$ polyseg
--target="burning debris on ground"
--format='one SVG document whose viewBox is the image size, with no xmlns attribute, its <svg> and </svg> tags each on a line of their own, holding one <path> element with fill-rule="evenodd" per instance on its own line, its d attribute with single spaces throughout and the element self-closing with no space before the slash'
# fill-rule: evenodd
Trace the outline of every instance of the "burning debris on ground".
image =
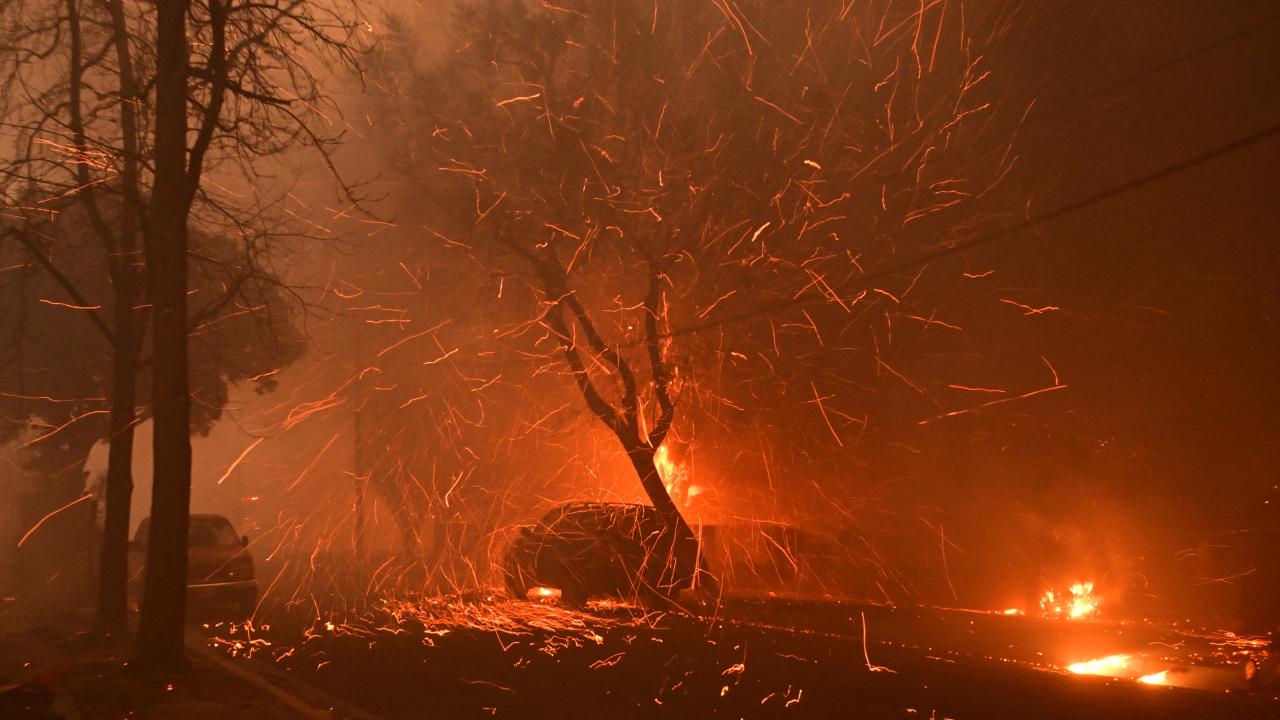
<svg viewBox="0 0 1280 720">
<path fill-rule="evenodd" d="M 1268 430 L 1279 398 L 1275 228 L 1280 125 L 1280 14 L 1266 4 L 1058 4 L 1029 0 L 441 0 L 437 2 L 0 0 L 0 613 L 0 632 L 33 659 L 0 667 L 1 713 L 161 716 L 176 685 L 192 718 L 212 687 L 272 714 L 336 708 L 353 717 L 1090 717 L 1263 717 L 1280 711 L 1277 449 Z M 105 701 L 101 679 L 130 678 Z"/>
</svg>

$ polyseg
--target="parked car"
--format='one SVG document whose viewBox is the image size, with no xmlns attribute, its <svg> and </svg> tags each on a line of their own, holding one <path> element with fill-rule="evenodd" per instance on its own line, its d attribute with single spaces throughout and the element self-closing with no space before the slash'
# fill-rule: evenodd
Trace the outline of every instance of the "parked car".
<svg viewBox="0 0 1280 720">
<path fill-rule="evenodd" d="M 661 604 L 692 585 L 697 559 L 696 543 L 678 543 L 668 524 L 652 506 L 635 504 L 574 502 L 554 508 L 536 523 L 520 527 L 502 562 L 503 579 L 511 596 L 523 599 L 534 593 L 542 597 L 558 590 L 563 603 L 580 606 L 595 595 L 637 600 L 645 604 Z"/>
<path fill-rule="evenodd" d="M 225 516 L 209 514 L 192 514 L 190 518 L 188 534 L 188 566 L 187 603 L 189 612 L 208 619 L 243 619 L 252 615 L 257 603 L 258 591 L 253 559 L 247 548 L 249 537 L 238 535 L 231 522 Z M 130 585 L 130 601 L 135 608 L 140 606 L 144 584 L 145 566 L 149 536 L 150 518 L 143 518 L 129 547 Z"/>
</svg>

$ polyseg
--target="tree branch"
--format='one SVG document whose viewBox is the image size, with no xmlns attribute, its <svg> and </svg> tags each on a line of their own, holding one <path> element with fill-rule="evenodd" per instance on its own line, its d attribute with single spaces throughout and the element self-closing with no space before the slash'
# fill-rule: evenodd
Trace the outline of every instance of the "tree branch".
<svg viewBox="0 0 1280 720">
<path fill-rule="evenodd" d="M 659 315 L 662 296 L 660 288 L 660 275 L 654 262 L 651 258 L 647 263 L 648 287 L 644 305 L 644 314 L 645 342 L 650 366 L 655 388 L 654 392 L 659 409 L 659 415 L 649 439 L 652 447 L 656 448 L 662 445 L 673 423 L 675 406 L 670 396 L 671 368 L 664 359 L 661 345 L 662 337 L 659 333 L 657 320 Z"/>
<path fill-rule="evenodd" d="M 71 281 L 44 255 L 43 250 L 30 236 L 25 230 L 13 227 L 8 227 L 3 230 L 5 235 L 15 238 L 26 247 L 28 251 L 35 259 L 55 280 L 95 325 L 109 343 L 114 346 L 116 342 L 113 332 L 87 299 L 79 292 Z"/>
</svg>

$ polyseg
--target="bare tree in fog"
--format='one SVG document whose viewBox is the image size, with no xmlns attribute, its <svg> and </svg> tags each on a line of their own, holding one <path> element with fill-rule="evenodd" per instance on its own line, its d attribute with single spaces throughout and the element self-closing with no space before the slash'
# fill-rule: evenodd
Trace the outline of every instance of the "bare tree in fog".
<svg viewBox="0 0 1280 720">
<path fill-rule="evenodd" d="M 323 158 L 339 133 L 330 128 L 335 109 L 324 91 L 319 67 L 356 65 L 363 26 L 352 6 L 296 0 L 243 4 L 165 0 L 154 5 L 72 0 L 55 4 L 7 0 L 0 7 L 8 30 L 3 47 L 8 86 L 31 101 L 10 107 L 9 127 L 15 136 L 16 160 L 5 165 L 9 207 L 28 219 L 59 198 L 74 198 L 105 249 L 113 297 L 113 324 L 96 321 L 115 353 L 101 621 L 118 628 L 123 617 L 124 568 L 130 486 L 129 470 L 137 363 L 144 326 L 140 309 L 149 309 L 152 326 L 151 390 L 155 432 L 153 516 L 141 629 L 134 655 L 144 664 L 161 664 L 181 656 L 190 475 L 189 322 L 199 327 L 254 308 L 236 306 L 247 286 L 271 278 L 257 271 L 261 241 L 290 232 L 278 221 L 280 198 L 265 160 L 300 145 L 320 148 Z M 193 221 L 202 232 L 225 232 L 244 239 L 245 262 L 194 310 L 188 310 L 188 266 L 199 249 L 188 244 L 188 225 Z M 21 234 L 33 252 L 38 250 L 28 232 Z M 103 211 L 107 194 L 116 213 Z"/>
<path fill-rule="evenodd" d="M 972 235 L 989 217 L 983 202 L 1012 163 L 1007 132 L 988 127 L 995 114 L 983 52 L 1014 26 L 1008 6 L 995 4 L 982 18 L 964 18 L 960 7 L 946 4 L 924 9 L 916 2 L 787 2 L 701 3 L 580 0 L 541 6 L 496 1 L 467 3 L 457 12 L 455 49 L 435 59 L 421 58 L 408 27 L 393 33 L 384 60 L 385 115 L 391 120 L 393 157 L 412 186 L 425 225 L 424 242 L 438 256 L 466 254 L 463 264 L 495 278 L 494 303 L 516 320 L 493 331 L 545 368 L 568 375 L 593 414 L 617 437 L 651 502 L 689 539 L 689 529 L 655 467 L 655 454 L 679 421 L 681 395 L 719 407 L 724 385 L 739 381 L 754 398 L 771 393 L 800 395 L 821 419 L 812 429 L 842 447 L 841 436 L 859 417 L 824 403 L 817 381 L 851 383 L 850 348 L 874 358 L 873 375 L 890 372 L 895 338 L 931 323 L 918 267 L 868 284 L 862 278 L 899 259 Z M 943 287 L 955 286 L 959 272 L 938 276 Z"/>
<path fill-rule="evenodd" d="M 106 417 L 113 392 L 113 375 L 126 371 L 140 398 L 149 394 L 151 357 L 145 351 L 130 357 L 131 367 L 121 369 L 112 325 L 100 316 L 113 317 L 118 303 L 107 267 L 111 260 L 86 219 L 77 195 L 45 207 L 58 215 L 55 222 L 5 229 L 9 246 L 0 250 L 9 271 L 0 292 L 6 311 L 0 318 L 0 329 L 12 353 L 0 359 L 0 407 L 10 421 L 0 426 L 0 441 L 13 438 L 31 423 L 45 428 L 24 444 L 24 469 L 42 479 L 42 490 L 25 504 L 44 508 L 61 506 L 85 490 L 82 471 L 91 446 L 112 432 Z M 188 311 L 191 342 L 192 433 L 207 433 L 223 413 L 231 383 L 253 381 L 260 392 L 272 388 L 275 372 L 300 356 L 304 343 L 288 290 L 267 267 L 266 239 L 194 231 L 188 263 L 198 302 Z M 96 628 L 107 635 L 122 632 L 125 618 L 125 557 L 104 551 L 99 559 Z M 104 519 L 127 529 L 130 522 L 129 484 L 115 484 L 116 504 L 105 509 Z M 119 215 L 115 197 L 99 198 L 106 218 L 114 226 Z M 134 408 L 137 422 L 146 419 L 151 412 L 145 402 Z M 84 543 L 79 532 L 73 540 Z"/>
</svg>

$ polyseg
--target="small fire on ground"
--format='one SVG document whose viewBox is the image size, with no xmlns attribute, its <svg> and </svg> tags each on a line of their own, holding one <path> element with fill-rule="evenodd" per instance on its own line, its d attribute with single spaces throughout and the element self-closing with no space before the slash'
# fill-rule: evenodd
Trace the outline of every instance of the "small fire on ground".
<svg viewBox="0 0 1280 720">
<path fill-rule="evenodd" d="M 1068 671 L 1076 674 L 1133 679 L 1142 683 L 1159 685 L 1168 682 L 1168 669 L 1140 675 L 1139 662 L 1130 654 L 1116 654 L 1100 658 L 1074 663 L 1066 667 Z"/>
</svg>

